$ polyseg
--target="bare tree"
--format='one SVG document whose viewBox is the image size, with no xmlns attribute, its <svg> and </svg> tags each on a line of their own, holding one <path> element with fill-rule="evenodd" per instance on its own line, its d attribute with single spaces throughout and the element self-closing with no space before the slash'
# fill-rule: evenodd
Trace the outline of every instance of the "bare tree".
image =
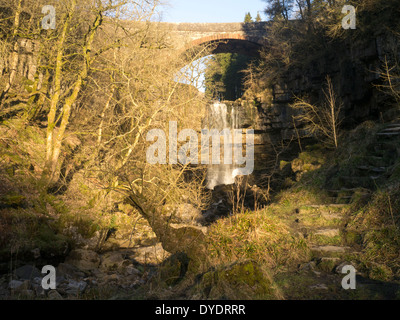
<svg viewBox="0 0 400 320">
<path fill-rule="evenodd" d="M 337 100 L 336 94 L 334 90 L 332 82 L 329 76 L 326 78 L 327 86 L 327 90 L 323 90 L 325 100 L 326 101 L 319 106 L 314 105 L 302 99 L 298 99 L 292 106 L 293 108 L 301 111 L 301 114 L 295 118 L 305 124 L 310 135 L 318 137 L 322 137 L 327 140 L 328 145 L 333 145 L 336 149 L 338 146 L 338 134 L 341 121 L 341 112 L 343 104 Z"/>
<path fill-rule="evenodd" d="M 392 55 L 396 58 L 391 59 L 392 63 L 391 65 L 389 64 L 388 57 L 385 57 L 385 61 L 383 63 L 383 67 L 380 75 L 384 82 L 384 84 L 378 86 L 380 89 L 390 94 L 396 101 L 398 104 L 400 101 L 400 64 L 396 57 L 395 53 L 394 55 Z M 397 52 L 397 50 L 394 51 Z"/>
<path fill-rule="evenodd" d="M 79 11 L 77 0 L 69 0 L 64 3 L 65 9 L 58 20 L 59 30 L 56 34 L 57 40 L 53 47 L 54 52 L 49 63 L 53 63 L 52 76 L 53 80 L 50 89 L 52 93 L 49 99 L 49 106 L 47 132 L 46 161 L 43 172 L 43 180 L 53 182 L 57 179 L 57 166 L 65 133 L 70 121 L 71 113 L 91 72 L 91 68 L 98 58 L 110 49 L 119 45 L 121 34 L 115 33 L 115 39 L 106 43 L 96 42 L 96 37 L 108 16 L 118 16 L 123 15 L 127 17 L 129 12 L 134 15 L 140 15 L 135 19 L 139 20 L 153 12 L 158 1 L 149 1 L 145 3 L 132 3 L 126 0 L 107 2 L 96 0 L 95 5 L 90 2 L 85 3 L 79 2 Z M 113 23 L 119 24 L 117 20 L 113 20 Z M 82 18 L 86 14 L 86 21 Z"/>
</svg>

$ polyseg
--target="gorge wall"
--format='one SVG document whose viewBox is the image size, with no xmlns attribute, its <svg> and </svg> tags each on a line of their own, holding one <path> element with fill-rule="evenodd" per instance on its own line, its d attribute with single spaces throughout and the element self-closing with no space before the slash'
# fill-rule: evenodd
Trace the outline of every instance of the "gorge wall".
<svg viewBox="0 0 400 320">
<path fill-rule="evenodd" d="M 395 117 L 398 111 L 388 95 L 378 86 L 383 84 L 380 74 L 386 58 L 397 54 L 399 59 L 399 45 L 394 36 L 387 33 L 372 35 L 369 39 L 361 39 L 357 41 L 347 41 L 339 47 L 332 43 L 328 49 L 309 63 L 308 68 L 292 68 L 289 73 L 279 79 L 276 83 L 265 90 L 259 100 L 258 111 L 258 117 L 255 127 L 259 134 L 262 134 L 264 140 L 281 141 L 297 137 L 296 128 L 301 132 L 302 128 L 300 123 L 294 123 L 292 117 L 296 115 L 298 111 L 290 107 L 296 97 L 308 96 L 311 102 L 317 105 L 324 101 L 324 91 L 327 75 L 331 77 L 335 92 L 343 105 L 342 116 L 344 117 L 342 125 L 347 128 L 352 128 L 365 121 L 370 120 L 388 121 Z"/>
</svg>

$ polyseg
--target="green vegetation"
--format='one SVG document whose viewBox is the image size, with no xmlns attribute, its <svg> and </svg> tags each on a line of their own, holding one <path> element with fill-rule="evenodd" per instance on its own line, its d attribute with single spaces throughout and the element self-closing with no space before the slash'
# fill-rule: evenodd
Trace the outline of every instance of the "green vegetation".
<svg viewBox="0 0 400 320">
<path fill-rule="evenodd" d="M 242 72 L 247 69 L 252 62 L 252 58 L 240 54 L 232 53 L 223 53 L 215 55 L 207 62 L 208 66 L 205 74 L 206 80 L 205 79 L 206 93 L 207 97 L 211 99 L 234 101 L 242 97 L 244 90 L 244 80 L 245 74 Z"/>
<path fill-rule="evenodd" d="M 244 20 L 245 23 L 249 23 L 253 22 L 253 19 L 250 12 L 246 13 Z"/>
</svg>

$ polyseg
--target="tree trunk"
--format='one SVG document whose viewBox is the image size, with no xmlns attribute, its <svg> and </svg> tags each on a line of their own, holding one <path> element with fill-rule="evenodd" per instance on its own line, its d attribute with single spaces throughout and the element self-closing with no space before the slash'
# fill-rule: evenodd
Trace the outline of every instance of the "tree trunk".
<svg viewBox="0 0 400 320">
<path fill-rule="evenodd" d="M 183 253 L 191 260 L 200 260 L 204 258 L 205 248 L 205 230 L 202 228 L 194 226 L 186 226 L 173 225 L 163 217 L 161 210 L 155 208 L 151 205 L 146 205 L 147 202 L 142 195 L 136 194 L 132 191 L 130 194 L 129 199 L 134 206 L 139 212 L 148 222 L 160 242 L 161 242 L 164 249 L 172 254 Z"/>
<path fill-rule="evenodd" d="M 100 147 L 102 140 L 103 133 L 103 129 L 105 113 L 108 109 L 111 103 L 115 91 L 115 87 L 113 85 L 109 98 L 106 103 L 101 114 L 101 119 L 98 130 L 98 136 L 97 143 L 98 147 Z"/>
<path fill-rule="evenodd" d="M 15 78 L 17 73 L 17 69 L 19 60 L 19 43 L 17 35 L 20 24 L 20 18 L 22 10 L 22 0 L 19 0 L 17 6 L 15 14 L 14 23 L 14 27 L 12 39 L 13 43 L 13 49 L 10 61 L 9 70 L 10 68 L 10 73 L 8 81 L 0 97 L 0 107 L 2 102 L 6 97 L 13 84 Z"/>
<path fill-rule="evenodd" d="M 65 50 L 64 46 L 74 11 L 76 6 L 77 0 L 72 0 L 71 6 L 68 10 L 62 31 L 57 43 L 56 49 L 57 51 L 54 75 L 53 94 L 50 103 L 50 109 L 48 115 L 47 133 L 46 150 L 46 161 L 43 172 L 42 179 L 50 181 L 52 180 L 56 167 L 56 163 L 54 163 L 55 156 L 54 155 L 54 146 L 59 143 L 54 141 L 54 132 L 56 125 L 56 120 L 57 108 L 61 94 L 61 82 L 63 75 L 62 69 L 63 65 L 63 59 Z M 60 152 L 58 150 L 57 160 Z"/>
</svg>

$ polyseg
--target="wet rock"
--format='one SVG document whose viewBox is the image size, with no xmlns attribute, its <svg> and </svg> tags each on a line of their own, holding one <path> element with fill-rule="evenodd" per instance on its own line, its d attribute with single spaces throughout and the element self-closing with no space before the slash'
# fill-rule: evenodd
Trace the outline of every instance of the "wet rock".
<svg viewBox="0 0 400 320">
<path fill-rule="evenodd" d="M 65 262 L 72 265 L 76 267 L 82 271 L 90 271 L 98 268 L 100 264 L 100 259 L 99 255 L 95 252 L 90 250 L 76 249 L 78 250 L 73 250 L 68 257 Z"/>
<path fill-rule="evenodd" d="M 15 275 L 20 279 L 25 280 L 29 280 L 33 279 L 37 277 L 41 277 L 42 275 L 40 271 L 35 267 L 31 265 L 25 265 L 15 270 Z"/>
</svg>

